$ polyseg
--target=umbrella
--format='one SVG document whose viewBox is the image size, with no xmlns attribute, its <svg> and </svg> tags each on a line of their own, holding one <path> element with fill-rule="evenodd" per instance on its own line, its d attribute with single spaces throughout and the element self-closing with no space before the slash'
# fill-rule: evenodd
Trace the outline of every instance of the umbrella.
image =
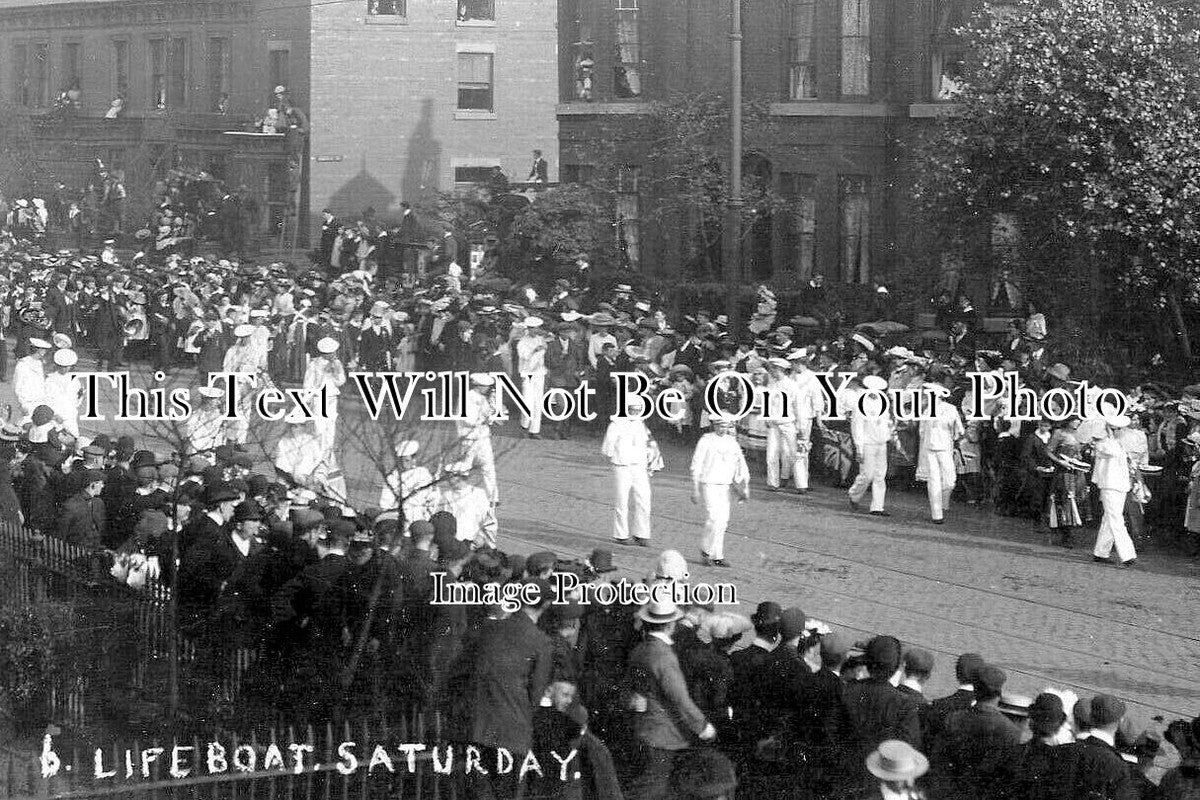
<svg viewBox="0 0 1200 800">
<path fill-rule="evenodd" d="M 887 335 L 904 333 L 910 330 L 909 326 L 893 321 L 876 321 L 858 324 L 854 330 L 870 329 L 881 335 Z"/>
</svg>

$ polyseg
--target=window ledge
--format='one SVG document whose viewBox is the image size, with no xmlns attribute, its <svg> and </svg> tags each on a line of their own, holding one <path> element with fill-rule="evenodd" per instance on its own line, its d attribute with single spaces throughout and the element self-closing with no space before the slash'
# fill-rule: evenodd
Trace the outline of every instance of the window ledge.
<svg viewBox="0 0 1200 800">
<path fill-rule="evenodd" d="M 369 25 L 381 25 L 385 26 L 408 25 L 408 20 L 406 16 L 394 15 L 367 15 L 364 19 L 364 24 Z"/>
<path fill-rule="evenodd" d="M 770 104 L 770 114 L 774 116 L 816 116 L 847 117 L 886 117 L 899 115 L 894 109 L 886 104 L 873 103 L 824 102 L 818 101 L 791 101 Z"/>
<path fill-rule="evenodd" d="M 496 112 L 456 109 L 454 115 L 455 120 L 495 120 L 498 118 Z"/>
<path fill-rule="evenodd" d="M 961 105 L 951 102 L 936 102 L 932 103 L 913 104 L 909 106 L 909 116 L 913 118 L 936 118 L 954 116 L 959 116 L 962 112 Z"/>
<path fill-rule="evenodd" d="M 496 27 L 496 20 L 474 19 L 470 19 L 468 20 L 456 20 L 456 27 L 463 27 L 492 28 Z"/>
<path fill-rule="evenodd" d="M 598 102 L 574 101 L 558 104 L 555 111 L 559 115 L 577 115 L 581 116 L 598 115 L 638 115 L 651 113 L 646 101 L 636 100 L 617 102 Z"/>
</svg>

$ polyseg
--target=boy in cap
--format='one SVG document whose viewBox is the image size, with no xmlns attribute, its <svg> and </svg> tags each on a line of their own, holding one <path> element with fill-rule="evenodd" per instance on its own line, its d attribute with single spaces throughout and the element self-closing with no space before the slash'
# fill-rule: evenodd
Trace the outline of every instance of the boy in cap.
<svg viewBox="0 0 1200 800">
<path fill-rule="evenodd" d="M 724 567 L 730 566 L 724 557 L 723 545 L 730 512 L 731 496 L 736 493 L 741 503 L 749 497 L 749 472 L 744 455 L 733 433 L 733 423 L 713 417 L 712 431 L 700 438 L 693 456 L 690 469 L 693 486 L 691 498 L 693 503 L 703 503 L 706 515 L 701 553 L 705 565 Z"/>
</svg>

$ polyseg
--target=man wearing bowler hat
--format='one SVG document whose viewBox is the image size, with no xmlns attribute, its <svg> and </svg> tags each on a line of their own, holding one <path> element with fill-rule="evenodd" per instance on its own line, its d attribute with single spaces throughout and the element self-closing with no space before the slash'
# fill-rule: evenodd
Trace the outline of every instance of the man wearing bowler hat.
<svg viewBox="0 0 1200 800">
<path fill-rule="evenodd" d="M 921 745 L 919 709 L 916 701 L 896 688 L 892 681 L 900 676 L 902 649 L 898 640 L 890 636 L 876 636 L 865 645 L 864 654 L 868 675 L 865 680 L 847 685 L 843 692 L 844 701 L 851 721 L 854 737 L 858 744 L 860 757 L 864 757 L 886 739 L 899 739 L 917 747 Z"/>
<path fill-rule="evenodd" d="M 1116 748 L 1116 732 L 1126 712 L 1126 705 L 1119 699 L 1109 694 L 1100 694 L 1093 697 L 1090 706 L 1091 724 L 1090 735 L 1078 745 L 1081 749 L 1079 759 L 1078 782 L 1075 797 L 1101 797 L 1116 800 L 1134 800 L 1136 794 L 1130 765 L 1126 763 Z"/>
<path fill-rule="evenodd" d="M 713 741 L 716 737 L 716 729 L 691 698 L 673 646 L 672 634 L 682 614 L 673 602 L 668 601 L 651 601 L 636 614 L 641 621 L 645 638 L 631 653 L 627 670 L 627 683 L 633 695 L 631 705 L 635 714 L 634 729 L 639 746 L 639 771 L 632 781 L 626 796 L 640 800 L 656 800 L 670 796 L 672 775 L 679 757 L 699 741 Z"/>
<path fill-rule="evenodd" d="M 934 744 L 933 755 L 939 773 L 949 780 L 968 797 L 986 796 L 989 786 L 1001 779 L 1010 762 L 1015 747 L 1021 743 L 1022 730 L 1001 712 L 999 705 L 1007 675 L 1001 669 L 989 665 L 978 669 L 974 681 L 975 706 L 951 714 L 946 723 L 945 731 Z"/>
</svg>

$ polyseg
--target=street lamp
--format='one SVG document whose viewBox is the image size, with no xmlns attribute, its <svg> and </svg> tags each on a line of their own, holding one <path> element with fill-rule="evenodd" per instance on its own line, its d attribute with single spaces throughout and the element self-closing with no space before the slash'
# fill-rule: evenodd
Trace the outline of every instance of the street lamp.
<svg viewBox="0 0 1200 800">
<path fill-rule="evenodd" d="M 730 31 L 731 53 L 731 143 L 730 166 L 730 192 L 727 202 L 724 230 L 722 268 L 727 300 L 727 312 L 731 320 L 736 319 L 736 293 L 733 286 L 742 279 L 741 215 L 744 203 L 742 195 L 742 39 L 741 0 L 731 0 L 731 27 Z"/>
</svg>

